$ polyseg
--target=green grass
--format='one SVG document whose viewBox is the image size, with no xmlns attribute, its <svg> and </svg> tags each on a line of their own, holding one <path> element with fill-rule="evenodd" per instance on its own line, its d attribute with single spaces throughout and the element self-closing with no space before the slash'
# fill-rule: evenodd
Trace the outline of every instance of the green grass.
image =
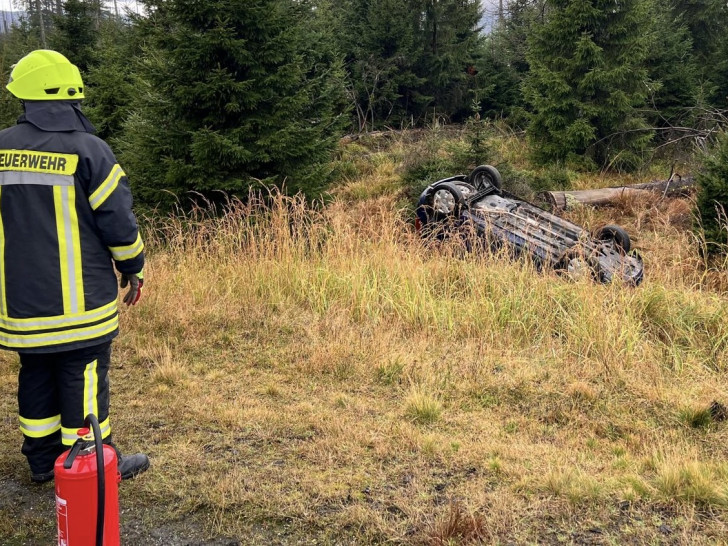
<svg viewBox="0 0 728 546">
<path fill-rule="evenodd" d="M 464 256 L 457 247 L 423 247 L 401 205 L 398 182 L 409 140 L 390 141 L 391 156 L 381 150 L 360 178 L 352 178 L 326 206 L 275 196 L 245 204 L 234 202 L 224 218 L 197 212 L 185 218 L 156 219 L 145 235 L 150 251 L 143 302 L 135 308 L 122 310 L 122 334 L 115 344 L 112 371 L 112 423 L 122 449 L 149 451 L 152 470 L 120 489 L 123 512 L 149 534 L 194 520 L 208 537 L 225 536 L 256 544 L 442 544 L 578 542 L 596 536 L 604 543 L 719 543 L 726 535 L 727 431 L 724 421 L 707 421 L 703 408 L 727 399 L 728 309 L 725 271 L 705 269 L 688 229 L 676 219 L 685 202 L 641 202 L 610 209 L 569 211 L 569 218 L 591 229 L 602 223 L 624 224 L 645 258 L 646 280 L 638 289 L 571 281 L 503 256 Z M 9 352 L 0 356 L 0 408 L 0 473 L 29 488 L 15 420 L 16 357 Z M 0 523 L 0 542 L 52 539 L 52 530 L 22 527 Z M 362 149 L 346 160 L 366 162 Z M 29 524 L 29 516 L 14 512 L 11 517 Z"/>
</svg>

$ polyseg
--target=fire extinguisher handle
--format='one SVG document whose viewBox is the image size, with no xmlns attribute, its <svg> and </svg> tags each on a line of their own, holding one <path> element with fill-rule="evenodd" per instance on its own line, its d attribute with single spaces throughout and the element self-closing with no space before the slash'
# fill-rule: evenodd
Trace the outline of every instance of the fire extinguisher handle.
<svg viewBox="0 0 728 546">
<path fill-rule="evenodd" d="M 85 443 L 82 438 L 76 440 L 64 462 L 63 467 L 67 470 L 71 468 L 74 461 L 76 457 L 81 449 L 83 444 Z"/>
</svg>

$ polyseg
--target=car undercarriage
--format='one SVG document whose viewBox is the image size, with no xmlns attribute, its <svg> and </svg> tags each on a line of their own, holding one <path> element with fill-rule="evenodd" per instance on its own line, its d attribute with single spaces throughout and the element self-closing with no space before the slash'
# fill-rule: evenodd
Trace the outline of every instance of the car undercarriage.
<svg viewBox="0 0 728 546">
<path fill-rule="evenodd" d="M 417 224 L 423 237 L 443 239 L 456 235 L 467 237 L 474 234 L 480 248 L 494 250 L 503 248 L 517 255 L 529 255 L 538 268 L 551 268 L 574 278 L 589 275 L 599 282 L 608 283 L 618 279 L 627 284 L 637 286 L 643 280 L 643 262 L 638 253 L 632 249 L 629 234 L 620 226 L 606 225 L 591 233 L 577 225 L 503 191 L 500 173 L 492 166 L 484 165 L 476 168 L 470 175 L 459 175 L 437 181 L 422 192 L 417 207 Z"/>
</svg>

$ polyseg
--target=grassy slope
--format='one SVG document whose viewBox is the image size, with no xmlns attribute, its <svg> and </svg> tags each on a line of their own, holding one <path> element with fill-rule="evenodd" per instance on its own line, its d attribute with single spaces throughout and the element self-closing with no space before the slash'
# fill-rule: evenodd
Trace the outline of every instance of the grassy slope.
<svg viewBox="0 0 728 546">
<path fill-rule="evenodd" d="M 147 450 L 153 459 L 153 470 L 121 488 L 122 522 L 133 518 L 149 529 L 189 519 L 201 522 L 208 536 L 233 536 L 245 543 L 440 544 L 554 542 L 708 544 L 728 537 L 728 433 L 725 424 L 712 422 L 706 410 L 714 399 L 728 404 L 728 305 L 726 271 L 704 271 L 686 227 L 689 206 L 682 201 L 632 202 L 607 210 L 580 209 L 568 217 L 589 228 L 605 222 L 624 224 L 645 258 L 646 281 L 637 289 L 568 281 L 498 257 L 458 257 L 458 251 L 422 248 L 397 197 L 399 164 L 408 151 L 396 148 L 359 159 L 358 172 L 329 205 L 316 211 L 297 201 L 278 199 L 271 208 L 237 205 L 222 221 L 198 217 L 167 221 L 147 237 L 151 247 L 144 303 L 122 313 L 123 333 L 115 345 L 112 393 L 113 424 L 122 448 Z M 0 471 L 27 483 L 14 414 L 17 364 L 12 354 L 0 355 Z M 54 531 L 25 516 L 21 526 L 0 523 L 0 538 L 44 542 Z M 581 185 L 611 185 L 614 180 L 578 180 Z"/>
</svg>

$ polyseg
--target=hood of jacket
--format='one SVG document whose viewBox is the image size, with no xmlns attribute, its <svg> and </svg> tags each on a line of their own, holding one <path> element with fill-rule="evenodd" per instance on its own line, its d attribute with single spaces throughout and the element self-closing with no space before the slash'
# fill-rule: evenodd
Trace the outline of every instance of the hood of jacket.
<svg viewBox="0 0 728 546">
<path fill-rule="evenodd" d="M 44 131 L 62 132 L 81 131 L 95 134 L 95 128 L 88 119 L 81 111 L 79 101 L 56 101 L 23 101 L 25 113 L 18 118 L 18 123 L 29 122 Z"/>
</svg>

